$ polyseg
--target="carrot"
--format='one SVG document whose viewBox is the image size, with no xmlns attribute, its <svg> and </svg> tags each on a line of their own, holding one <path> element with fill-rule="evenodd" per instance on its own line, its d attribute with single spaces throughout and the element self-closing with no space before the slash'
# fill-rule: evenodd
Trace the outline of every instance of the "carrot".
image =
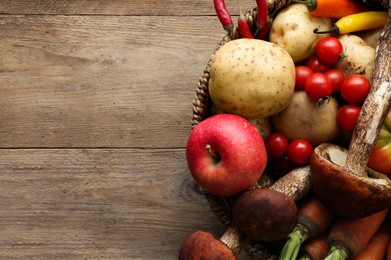
<svg viewBox="0 0 391 260">
<path fill-rule="evenodd" d="M 297 260 L 323 260 L 327 255 L 329 250 L 328 239 L 328 233 L 325 232 L 323 233 L 311 238 L 304 243 L 300 251 L 300 256 Z"/>
<path fill-rule="evenodd" d="M 295 259 L 297 256 L 301 246 L 303 242 L 312 237 L 316 236 L 321 233 L 325 231 L 331 225 L 335 218 L 333 213 L 326 207 L 313 195 L 311 197 L 307 197 L 298 208 L 298 222 L 294 230 L 288 237 L 288 239 L 281 252 L 278 259 L 282 260 Z"/>
<path fill-rule="evenodd" d="M 325 260 L 337 260 L 356 257 L 367 245 L 369 241 L 377 231 L 387 215 L 388 209 L 386 209 L 365 217 L 350 219 L 338 219 L 331 228 L 328 238 L 328 240 L 330 247 L 329 253 Z"/>
<path fill-rule="evenodd" d="M 370 9 L 363 4 L 362 4 L 353 0 L 293 0 L 293 2 L 301 3 L 306 5 L 312 15 L 316 16 L 332 18 L 341 18 L 348 15 L 363 12 Z"/>
<path fill-rule="evenodd" d="M 386 260 L 391 260 L 391 240 L 390 240 L 388 245 L 387 254 Z"/>
<path fill-rule="evenodd" d="M 368 244 L 363 251 L 360 252 L 354 260 L 369 260 L 367 259 L 376 260 L 384 260 L 387 252 L 387 248 L 391 238 L 391 224 L 389 223 L 384 223 L 378 230 L 371 239 Z"/>
</svg>

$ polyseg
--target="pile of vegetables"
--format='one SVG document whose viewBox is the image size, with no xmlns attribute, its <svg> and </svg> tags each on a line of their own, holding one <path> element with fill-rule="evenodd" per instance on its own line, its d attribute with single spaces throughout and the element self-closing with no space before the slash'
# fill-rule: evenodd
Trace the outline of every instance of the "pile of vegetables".
<svg viewBox="0 0 391 260">
<path fill-rule="evenodd" d="M 375 53 L 378 43 L 384 43 L 389 34 L 381 35 L 383 28 L 389 29 L 387 8 L 351 0 L 294 0 L 280 10 L 272 12 L 266 0 L 256 0 L 257 16 L 253 24 L 247 20 L 239 4 L 239 17 L 235 24 L 223 0 L 213 0 L 217 16 L 230 39 L 214 53 L 209 63 L 210 73 L 208 88 L 210 107 L 208 116 L 192 129 L 186 149 L 186 156 L 191 175 L 206 193 L 222 197 L 230 209 L 231 224 L 224 235 L 219 239 L 208 233 L 199 231 L 190 235 L 180 248 L 179 259 L 235 259 L 242 248 L 252 241 L 263 242 L 263 259 L 328 259 L 391 259 L 391 219 L 389 211 L 391 204 L 391 88 L 388 83 L 382 83 L 382 76 L 391 77 L 389 64 L 385 65 L 385 73 L 376 62 L 388 56 Z M 379 96 L 379 107 L 374 101 Z"/>
</svg>

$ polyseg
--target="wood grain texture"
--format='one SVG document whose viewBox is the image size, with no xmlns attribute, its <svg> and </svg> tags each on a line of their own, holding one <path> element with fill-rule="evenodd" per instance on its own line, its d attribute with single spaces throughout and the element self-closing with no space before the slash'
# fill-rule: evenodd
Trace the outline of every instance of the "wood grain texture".
<svg viewBox="0 0 391 260">
<path fill-rule="evenodd" d="M 108 1 L 100 0 L 93 1 L 83 0 L 61 1 L 49 0 L 2 0 L 0 3 L 0 14 L 52 14 L 57 15 L 62 14 L 91 15 L 132 15 L 136 16 L 140 15 L 183 16 L 206 16 L 215 15 L 215 12 L 212 0 L 199 0 L 195 1 L 183 0 L 169 0 L 165 1 L 145 0 L 138 1 L 136 0 L 112 0 Z M 238 7 L 236 1 L 226 1 L 227 8 L 232 15 L 238 15 Z M 241 0 L 240 2 L 243 9 L 256 6 L 256 2 L 248 0 Z"/>
<path fill-rule="evenodd" d="M 190 129 L 192 104 L 198 79 L 217 44 L 225 34 L 214 12 L 212 0 L 190 1 L 186 0 L 158 2 L 148 0 L 140 1 L 44 1 L 28 0 L 20 1 L 2 0 L 0 4 L 0 248 L 0 259 L 176 259 L 181 243 L 191 232 L 201 229 L 219 236 L 225 232 L 211 211 L 203 195 L 198 193 L 187 168 L 184 149 Z M 237 15 L 237 3 L 227 1 L 227 6 L 233 15 Z M 241 1 L 243 9 L 254 6 L 255 1 Z"/>
<path fill-rule="evenodd" d="M 195 94 L 196 84 L 206 64 L 223 33 L 213 18 L 133 17 L 57 16 L 0 16 L 4 30 L 0 30 L 1 45 L 0 58 L 0 83 L 1 87 L 0 106 L 0 119 L 1 123 L 0 138 L 2 147 L 179 147 L 184 146 L 190 127 L 192 98 Z M 173 26 L 171 30 L 166 29 L 167 25 Z M 27 135 L 25 129 L 30 129 Z"/>
<path fill-rule="evenodd" d="M 0 257 L 50 259 L 58 258 L 79 259 L 175 259 L 181 243 L 187 235 L 197 229 L 204 229 L 213 232 L 220 232 L 221 227 L 209 209 L 203 196 L 196 192 L 195 186 L 186 169 L 183 150 L 175 149 L 53 149 L 2 149 L 0 153 L 0 227 Z"/>
</svg>

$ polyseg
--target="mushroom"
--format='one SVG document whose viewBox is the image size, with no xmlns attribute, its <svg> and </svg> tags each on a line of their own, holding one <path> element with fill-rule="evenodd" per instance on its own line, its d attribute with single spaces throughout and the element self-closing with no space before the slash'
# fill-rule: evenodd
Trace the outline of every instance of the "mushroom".
<svg viewBox="0 0 391 260">
<path fill-rule="evenodd" d="M 235 258 L 231 258 L 237 256 L 244 245 L 248 240 L 244 232 L 241 231 L 235 223 L 228 228 L 220 239 L 218 239 L 209 233 L 201 231 L 197 231 L 189 235 L 182 245 L 179 254 L 179 260 L 192 259 L 237 259 Z M 270 188 L 276 192 L 287 194 L 293 201 L 296 201 L 308 194 L 311 189 L 311 178 L 309 170 L 309 166 L 305 166 L 293 170 L 276 181 Z M 266 249 L 262 249 L 264 250 L 263 254 L 267 255 L 268 253 Z M 257 188 L 249 190 L 257 190 Z"/>
<path fill-rule="evenodd" d="M 367 166 L 370 155 L 386 115 L 390 108 L 391 102 L 391 34 L 390 30 L 391 22 L 389 18 L 381 36 L 376 51 L 375 64 L 372 87 L 370 92 L 362 107 L 361 112 L 352 135 L 352 139 L 348 150 L 335 145 L 325 143 L 318 146 L 314 151 L 310 166 L 312 177 L 314 193 L 324 204 L 340 216 L 354 218 L 367 216 L 382 210 L 391 206 L 391 180 L 380 173 L 370 170 Z M 391 0 L 389 4 L 391 7 Z"/>
</svg>

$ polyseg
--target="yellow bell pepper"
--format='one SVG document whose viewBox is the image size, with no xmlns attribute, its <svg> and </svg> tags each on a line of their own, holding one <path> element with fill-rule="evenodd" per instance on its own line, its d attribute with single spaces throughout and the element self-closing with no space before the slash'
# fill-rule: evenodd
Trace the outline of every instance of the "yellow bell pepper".
<svg viewBox="0 0 391 260">
<path fill-rule="evenodd" d="M 325 31 L 318 31 L 318 27 L 314 29 L 314 33 L 320 34 L 329 33 L 333 35 L 344 34 L 365 30 L 377 28 L 384 26 L 386 24 L 388 17 L 388 12 L 380 11 L 367 11 L 365 12 L 357 13 L 340 18 L 335 24 L 331 30 Z"/>
</svg>

